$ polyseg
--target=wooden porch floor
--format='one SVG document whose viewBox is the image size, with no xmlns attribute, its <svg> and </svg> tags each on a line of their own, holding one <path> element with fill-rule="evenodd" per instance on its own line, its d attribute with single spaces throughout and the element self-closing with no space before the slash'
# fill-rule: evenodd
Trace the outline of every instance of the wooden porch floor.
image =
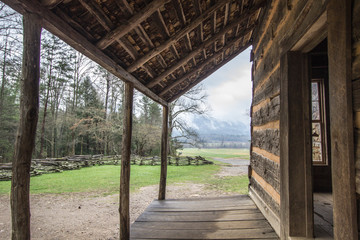
<svg viewBox="0 0 360 240">
<path fill-rule="evenodd" d="M 246 195 L 237 196 L 201 199 L 186 199 L 166 200 L 162 201 L 154 200 L 148 207 L 131 226 L 131 239 L 279 239 L 275 232 L 251 199 Z"/>
</svg>

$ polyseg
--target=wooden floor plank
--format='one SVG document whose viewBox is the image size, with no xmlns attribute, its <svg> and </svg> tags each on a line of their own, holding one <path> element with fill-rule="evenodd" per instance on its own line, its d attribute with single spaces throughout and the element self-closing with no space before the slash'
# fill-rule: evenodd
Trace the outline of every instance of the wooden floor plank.
<svg viewBox="0 0 360 240">
<path fill-rule="evenodd" d="M 220 198 L 202 199 L 187 199 L 165 200 L 160 201 L 154 200 L 145 211 L 139 217 L 131 227 L 131 239 L 225 239 L 278 239 L 278 237 L 257 207 L 246 194 L 241 196 L 236 196 Z"/>
<path fill-rule="evenodd" d="M 167 222 L 165 225 L 164 222 L 136 222 L 131 226 L 136 228 L 166 230 L 174 230 L 178 229 L 185 230 L 193 229 L 194 230 L 215 230 L 222 229 L 220 230 L 235 229 L 241 229 L 264 228 L 269 228 L 270 226 L 268 222 L 263 220 L 254 220 L 252 221 L 234 221 L 212 222 L 214 223 L 208 222 Z"/>
<path fill-rule="evenodd" d="M 209 211 L 219 211 L 236 210 L 253 209 L 257 209 L 256 205 L 238 205 L 234 206 L 207 206 L 209 207 L 199 206 L 197 209 L 197 211 L 204 211 L 202 212 Z M 176 206 L 174 207 L 155 207 L 149 206 L 147 209 L 148 212 L 176 211 L 182 212 L 186 212 L 193 211 L 187 207 Z"/>
<path fill-rule="evenodd" d="M 248 239 L 250 238 L 255 239 L 260 238 L 264 239 L 277 237 L 276 233 L 274 232 L 272 228 L 247 229 L 231 230 L 178 230 L 163 230 L 151 229 L 133 228 L 131 234 L 133 238 L 161 239 Z"/>
<path fill-rule="evenodd" d="M 191 216 L 195 215 L 200 216 L 206 216 L 211 215 L 209 216 L 225 215 L 223 214 L 230 215 L 245 214 L 256 213 L 260 213 L 260 210 L 256 209 L 242 209 L 240 210 L 223 210 L 203 211 L 196 211 L 198 210 L 192 211 L 146 211 L 147 213 L 155 215 L 167 215 L 186 216 Z"/>
<path fill-rule="evenodd" d="M 224 214 L 218 215 L 215 217 L 207 215 L 202 216 L 200 215 L 195 216 L 177 215 L 167 215 L 165 214 L 161 215 L 157 215 L 150 213 L 146 212 L 142 214 L 141 214 L 137 220 L 138 221 L 142 222 L 147 221 L 171 221 L 182 222 L 187 221 L 191 222 L 202 221 L 207 221 L 211 222 L 218 221 L 226 221 L 247 220 L 258 220 L 265 219 L 263 215 L 260 213 L 242 214 L 228 215 Z"/>
</svg>

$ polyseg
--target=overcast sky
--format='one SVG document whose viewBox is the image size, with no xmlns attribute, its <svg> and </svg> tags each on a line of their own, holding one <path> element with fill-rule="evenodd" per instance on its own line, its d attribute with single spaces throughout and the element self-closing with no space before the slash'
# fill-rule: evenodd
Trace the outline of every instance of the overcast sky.
<svg viewBox="0 0 360 240">
<path fill-rule="evenodd" d="M 237 121 L 239 120 L 248 125 L 250 121 L 249 110 L 251 103 L 252 90 L 251 75 L 250 48 L 249 48 L 242 53 L 218 70 L 205 80 L 203 82 L 208 94 L 208 101 L 212 111 L 208 114 L 217 119 L 227 121 Z"/>
</svg>

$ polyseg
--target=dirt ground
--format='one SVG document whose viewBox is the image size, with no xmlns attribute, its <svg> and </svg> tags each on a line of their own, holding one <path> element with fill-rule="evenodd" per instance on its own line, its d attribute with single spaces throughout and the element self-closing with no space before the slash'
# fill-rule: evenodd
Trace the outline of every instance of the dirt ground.
<svg viewBox="0 0 360 240">
<path fill-rule="evenodd" d="M 119 218 L 118 211 L 119 195 L 117 194 L 104 196 L 101 192 L 92 192 L 90 193 L 52 194 L 41 194 L 31 195 L 31 232 L 33 240 L 78 239 L 76 240 L 102 239 L 118 239 L 119 229 Z M 200 184 L 181 184 L 169 185 L 167 188 L 167 199 L 206 197 L 212 197 L 226 195 L 231 195 L 231 193 L 208 189 L 206 185 Z M 146 186 L 135 192 L 131 193 L 130 206 L 131 222 L 134 222 L 137 218 L 153 200 L 157 198 L 158 186 Z M 0 195 L 0 239 L 10 239 L 11 231 L 11 222 L 9 196 L 4 195 Z M 221 171 L 217 176 L 234 176 L 248 173 L 244 166 L 223 166 Z"/>
</svg>

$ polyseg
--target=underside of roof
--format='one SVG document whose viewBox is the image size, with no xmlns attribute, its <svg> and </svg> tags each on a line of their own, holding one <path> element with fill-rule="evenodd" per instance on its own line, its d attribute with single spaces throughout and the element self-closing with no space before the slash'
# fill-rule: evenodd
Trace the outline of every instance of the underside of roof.
<svg viewBox="0 0 360 240">
<path fill-rule="evenodd" d="M 236 56 L 251 45 L 253 34 L 266 0 L 145 0 L 40 0 L 36 1 L 26 0 L 1 0 L 22 14 L 29 12 L 39 14 L 43 19 L 43 24 L 45 28 L 62 39 L 70 45 L 102 66 L 124 81 L 133 83 L 134 87 L 156 101 L 164 105 L 176 99 Z"/>
</svg>

